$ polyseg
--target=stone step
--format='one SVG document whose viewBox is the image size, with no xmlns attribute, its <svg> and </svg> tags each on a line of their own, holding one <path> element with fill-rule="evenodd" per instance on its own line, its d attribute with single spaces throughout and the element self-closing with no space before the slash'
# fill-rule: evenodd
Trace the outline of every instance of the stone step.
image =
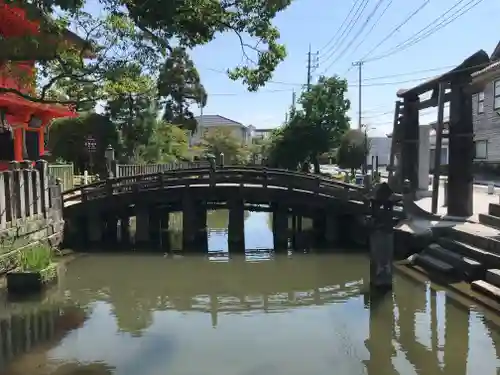
<svg viewBox="0 0 500 375">
<path fill-rule="evenodd" d="M 496 267 L 500 268 L 500 255 L 498 254 L 487 251 L 460 241 L 454 240 L 450 238 L 442 237 L 437 240 L 438 244 L 447 249 L 460 254 L 469 258 L 476 260 L 490 268 Z"/>
<path fill-rule="evenodd" d="M 487 282 L 483 280 L 476 280 L 478 281 L 473 281 L 471 284 L 472 289 L 488 296 L 498 301 L 500 301 L 500 288 Z"/>
<path fill-rule="evenodd" d="M 481 224 L 500 229 L 500 217 L 491 215 L 492 214 L 479 214 L 478 217 Z"/>
<path fill-rule="evenodd" d="M 470 231 L 464 230 L 456 230 L 455 228 L 451 228 L 451 230 L 447 233 L 446 237 L 487 251 L 493 253 L 500 255 L 500 241 L 497 239 L 490 236 L 483 235 L 480 231 L 476 233 Z M 483 226 L 483 228 L 489 228 L 490 230 L 494 229 L 488 227 Z"/>
<path fill-rule="evenodd" d="M 494 203 L 490 203 L 489 206 L 488 214 L 494 216 L 500 217 L 500 204 Z"/>
<path fill-rule="evenodd" d="M 426 270 L 437 272 L 444 275 L 449 275 L 454 274 L 454 267 L 448 263 L 434 257 L 430 255 L 421 253 L 416 256 L 415 260 L 415 264 L 422 267 Z"/>
<path fill-rule="evenodd" d="M 500 288 L 500 269 L 488 269 L 486 272 L 485 279 L 487 282 L 495 286 Z"/>
<path fill-rule="evenodd" d="M 438 244 L 435 243 L 428 246 L 424 251 L 424 253 L 433 257 L 441 260 L 453 266 L 456 271 L 458 276 L 469 281 L 476 280 L 484 278 L 486 268 L 478 261 L 448 249 L 444 248 Z"/>
</svg>

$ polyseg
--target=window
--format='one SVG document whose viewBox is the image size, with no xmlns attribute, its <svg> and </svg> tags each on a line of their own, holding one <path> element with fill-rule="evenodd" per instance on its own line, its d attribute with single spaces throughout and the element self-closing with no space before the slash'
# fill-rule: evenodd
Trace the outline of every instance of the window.
<svg viewBox="0 0 500 375">
<path fill-rule="evenodd" d="M 478 100 L 478 112 L 479 114 L 484 113 L 484 92 L 479 92 L 477 96 Z"/>
<path fill-rule="evenodd" d="M 475 141 L 475 159 L 487 159 L 488 149 L 487 140 L 479 140 Z"/>
<path fill-rule="evenodd" d="M 494 108 L 495 110 L 500 109 L 500 80 L 498 80 L 494 82 Z"/>
</svg>

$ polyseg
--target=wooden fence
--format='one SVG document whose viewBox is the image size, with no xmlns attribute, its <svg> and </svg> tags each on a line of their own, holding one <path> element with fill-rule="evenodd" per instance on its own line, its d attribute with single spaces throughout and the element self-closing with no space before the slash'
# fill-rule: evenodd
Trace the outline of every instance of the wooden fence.
<svg viewBox="0 0 500 375">
<path fill-rule="evenodd" d="M 47 217 L 51 213 L 53 208 L 62 210 L 61 189 L 61 185 L 49 177 L 48 168 L 48 162 L 41 160 L 37 161 L 34 169 L 31 162 L 11 162 L 8 171 L 0 172 L 0 230 L 6 228 L 23 224 L 26 219 L 33 218 Z"/>
<path fill-rule="evenodd" d="M 74 186 L 74 167 L 72 163 L 68 164 L 49 164 L 48 169 L 49 176 L 60 180 L 62 189 L 62 191 L 72 189 Z"/>
<path fill-rule="evenodd" d="M 208 167 L 209 163 L 205 161 L 199 162 L 178 162 L 159 164 L 115 164 L 115 177 L 119 178 L 122 177 L 129 177 L 137 175 L 141 175 L 159 173 L 172 170 Z"/>
</svg>

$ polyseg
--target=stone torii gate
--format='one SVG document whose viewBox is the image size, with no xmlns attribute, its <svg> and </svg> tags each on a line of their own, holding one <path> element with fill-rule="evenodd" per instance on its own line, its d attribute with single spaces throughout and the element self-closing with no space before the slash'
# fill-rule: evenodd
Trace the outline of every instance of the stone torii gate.
<svg viewBox="0 0 500 375">
<path fill-rule="evenodd" d="M 409 89 L 397 91 L 397 95 L 400 100 L 396 101 L 390 160 L 389 179 L 392 188 L 396 191 L 402 191 L 404 180 L 409 180 L 412 193 L 416 193 L 418 189 L 426 188 L 428 184 L 430 146 L 429 141 L 429 127 L 419 128 L 419 110 L 438 106 L 438 122 L 436 128 L 436 163 L 435 174 L 433 184 L 433 212 L 437 203 L 437 191 L 438 191 L 444 103 L 450 102 L 449 131 L 448 202 L 448 215 L 452 216 L 467 217 L 473 214 L 473 162 L 475 151 L 472 112 L 472 85 L 473 73 L 482 69 L 491 61 L 485 51 L 481 50 L 466 59 L 455 68 L 443 74 Z M 430 98 L 421 100 L 420 95 L 431 92 Z"/>
</svg>

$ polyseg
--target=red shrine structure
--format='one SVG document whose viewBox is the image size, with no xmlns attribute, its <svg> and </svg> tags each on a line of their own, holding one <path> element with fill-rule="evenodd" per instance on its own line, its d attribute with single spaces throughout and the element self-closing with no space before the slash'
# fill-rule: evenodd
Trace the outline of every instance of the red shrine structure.
<svg viewBox="0 0 500 375">
<path fill-rule="evenodd" d="M 45 139 L 51 119 L 63 117 L 73 117 L 77 116 L 76 112 L 67 106 L 59 105 L 50 105 L 31 101 L 13 93 L 0 93 L 0 170 L 7 169 L 9 161 L 36 160 L 45 154 Z M 27 8 L 12 1 L 0 0 L 0 38 L 13 39 L 36 35 L 41 36 L 40 23 L 44 17 L 41 13 L 34 17 L 29 17 Z M 28 95 L 35 95 L 35 84 L 36 80 L 35 61 L 24 61 L 7 64 L 0 59 L 0 87 L 15 89 Z M 69 41 L 73 43 L 85 43 L 79 37 L 67 30 L 59 40 Z M 45 50 L 45 46 L 41 43 L 41 50 Z M 52 47 L 47 46 L 47 51 Z M 52 37 L 52 41 L 58 39 Z"/>
</svg>

